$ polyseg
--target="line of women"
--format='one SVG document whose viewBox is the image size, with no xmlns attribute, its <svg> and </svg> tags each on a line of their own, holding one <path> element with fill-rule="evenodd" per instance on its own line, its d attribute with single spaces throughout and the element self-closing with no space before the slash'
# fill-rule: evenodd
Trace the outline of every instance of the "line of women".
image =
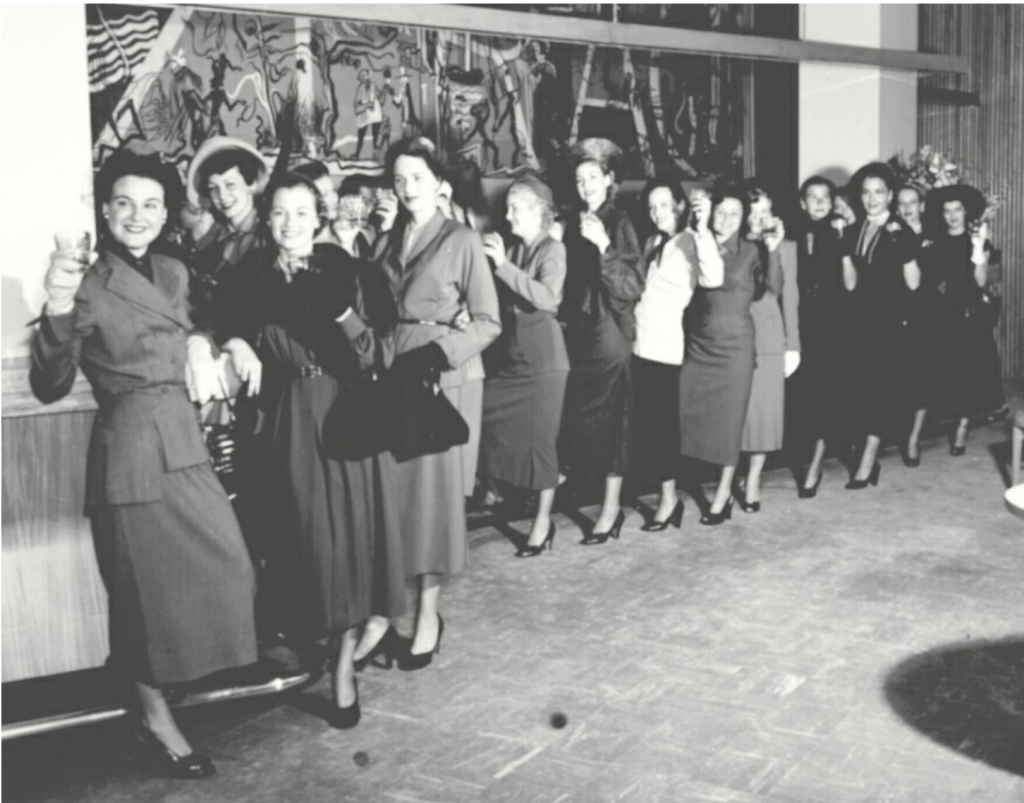
<svg viewBox="0 0 1024 803">
<path fill-rule="evenodd" d="M 592 547 L 620 537 L 623 482 L 660 483 L 659 501 L 644 531 L 681 526 L 680 456 L 719 467 L 719 481 L 700 523 L 714 526 L 730 519 L 733 502 L 756 513 L 765 456 L 784 445 L 786 377 L 796 374 L 790 405 L 812 455 L 799 495 L 815 495 L 826 446 L 854 434 L 864 441 L 849 489 L 878 482 L 878 446 L 894 422 L 911 428 L 905 459 L 916 460 L 921 415 L 939 384 L 924 332 L 943 326 L 955 370 L 973 371 L 970 392 L 959 383 L 954 411 L 965 418 L 997 401 L 982 394 L 982 364 L 998 373 L 991 330 L 981 328 L 975 291 L 985 283 L 985 232 L 968 233 L 972 199 L 952 192 L 926 201 L 940 213 L 946 231 L 920 241 L 911 210 L 906 223 L 889 211 L 897 188 L 884 166 L 868 165 L 854 180 L 865 214 L 841 233 L 833 211 L 834 187 L 816 176 L 801 189 L 805 219 L 796 244 L 789 242 L 767 191 L 749 182 L 685 198 L 676 182 L 652 180 L 642 196 L 654 233 L 642 247 L 629 215 L 616 203 L 618 148 L 608 140 L 586 139 L 575 148 L 575 203 L 560 211 L 549 187 L 534 175 L 514 180 L 505 199 L 509 238 L 469 227 L 483 218 L 458 202 L 432 144 L 421 138 L 402 141 L 387 154 L 387 191 L 377 193 L 372 227 L 338 220 L 339 204 L 318 169 L 277 174 L 267 187 L 266 168 L 246 143 L 218 138 L 201 148 L 188 173 L 192 207 L 206 197 L 218 220 L 183 251 L 192 271 L 157 248 L 181 187 L 159 155 L 115 154 L 96 181 L 105 221 L 97 254 L 58 250 L 46 278 L 48 302 L 33 344 L 32 388 L 46 402 L 67 394 L 80 366 L 93 385 L 99 408 L 88 457 L 88 508 L 109 601 L 112 661 L 136 683 L 141 736 L 173 777 L 202 778 L 215 771 L 209 758 L 193 750 L 175 722 L 160 689 L 256 659 L 257 627 L 329 646 L 333 701 L 325 718 L 336 728 L 353 728 L 360 718 L 356 672 L 373 662 L 412 671 L 429 665 L 442 644 L 441 583 L 468 563 L 465 504 L 478 478 L 496 492 L 514 487 L 538 495 L 537 513 L 516 555 L 534 558 L 554 545 L 552 509 L 559 484 L 603 487 L 602 508 L 581 542 Z M 194 408 L 219 396 L 216 352 L 228 358 L 254 411 L 246 483 L 253 506 L 234 511 L 212 471 Z M 405 611 L 407 581 L 415 585 L 414 632 L 402 639 L 392 625 Z M 457 437 L 423 414 L 448 409 L 465 429 Z M 253 553 L 264 603 L 256 617 Z M 750 456 L 743 483 L 736 476 L 743 452 Z"/>
</svg>

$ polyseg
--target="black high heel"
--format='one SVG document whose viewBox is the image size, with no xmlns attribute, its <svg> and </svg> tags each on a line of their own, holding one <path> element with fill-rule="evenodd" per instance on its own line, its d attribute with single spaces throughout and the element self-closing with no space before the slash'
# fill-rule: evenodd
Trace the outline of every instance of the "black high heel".
<svg viewBox="0 0 1024 803">
<path fill-rule="evenodd" d="M 918 446 L 918 455 L 915 459 L 910 457 L 910 451 L 908 446 L 905 446 L 900 449 L 902 459 L 905 466 L 911 468 L 919 467 L 921 463 L 920 452 L 920 446 Z"/>
<path fill-rule="evenodd" d="M 737 504 L 746 513 L 756 513 L 760 511 L 761 505 L 760 501 L 752 502 L 747 502 L 745 489 L 741 489 L 738 487 L 733 488 L 733 495 Z"/>
<path fill-rule="evenodd" d="M 335 729 L 346 730 L 355 727 L 359 722 L 361 718 L 361 710 L 358 697 L 358 683 L 357 679 L 353 678 L 355 689 L 355 700 L 350 706 L 344 707 L 339 707 L 335 704 L 328 721 L 330 726 Z"/>
<path fill-rule="evenodd" d="M 961 428 L 959 425 L 954 431 L 953 436 L 950 441 L 950 454 L 954 456 L 963 456 L 966 451 L 966 444 L 962 446 L 956 445 L 957 437 Z M 964 427 L 965 441 L 969 431 L 969 427 Z"/>
<path fill-rule="evenodd" d="M 216 773 L 216 767 L 208 756 L 193 750 L 188 756 L 178 756 L 144 725 L 139 722 L 135 732 L 135 738 L 144 749 L 155 773 L 164 777 L 187 780 L 208 778 Z"/>
<path fill-rule="evenodd" d="M 399 639 L 398 632 L 390 625 L 384 634 L 373 648 L 361 658 L 353 661 L 355 671 L 362 671 L 370 664 L 383 669 L 391 669 L 397 657 Z M 383 663 L 373 662 L 377 656 L 383 656 Z"/>
<path fill-rule="evenodd" d="M 709 510 L 701 517 L 700 522 L 702 525 L 715 526 L 722 524 L 725 520 L 731 520 L 731 511 L 734 500 L 731 496 L 722 510 L 718 513 L 714 513 Z"/>
<path fill-rule="evenodd" d="M 534 546 L 527 543 L 522 546 L 514 555 L 518 558 L 535 557 L 540 555 L 546 547 L 549 551 L 553 551 L 553 541 L 557 530 L 554 522 L 551 522 L 548 532 L 543 542 L 539 546 Z"/>
<path fill-rule="evenodd" d="M 620 509 L 611 529 L 600 533 L 593 531 L 581 541 L 581 545 L 598 545 L 606 543 L 609 537 L 618 540 L 621 528 L 624 524 L 625 516 L 624 511 Z"/>
<path fill-rule="evenodd" d="M 798 498 L 813 498 L 817 495 L 818 489 L 822 481 L 823 476 L 823 472 L 819 471 L 819 476 L 814 485 L 810 488 L 805 487 L 806 476 L 805 474 L 804 482 L 802 482 L 798 489 Z"/>
<path fill-rule="evenodd" d="M 880 463 L 876 461 L 868 478 L 863 480 L 852 479 L 846 484 L 845 488 L 849 490 L 857 490 L 866 488 L 869 484 L 873 486 L 877 486 L 879 480 L 881 468 Z"/>
<path fill-rule="evenodd" d="M 644 532 L 661 532 L 665 530 L 671 525 L 678 529 L 681 527 L 684 509 L 682 500 L 677 500 L 677 503 L 668 519 L 664 521 L 659 521 L 655 519 L 641 526 L 640 530 Z"/>
<path fill-rule="evenodd" d="M 437 640 L 432 651 L 415 654 L 411 653 L 411 639 L 409 647 L 410 652 L 403 656 L 399 657 L 398 662 L 399 669 L 403 671 L 413 671 L 421 669 L 429 665 L 433 661 L 433 656 L 439 653 L 444 629 L 444 621 L 440 614 L 438 614 L 439 627 L 438 631 Z"/>
</svg>

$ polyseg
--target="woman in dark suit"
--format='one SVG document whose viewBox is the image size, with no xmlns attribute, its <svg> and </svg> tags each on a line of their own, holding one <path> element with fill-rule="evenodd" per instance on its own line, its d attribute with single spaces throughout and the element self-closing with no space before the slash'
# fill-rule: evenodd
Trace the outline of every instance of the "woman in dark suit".
<svg viewBox="0 0 1024 803">
<path fill-rule="evenodd" d="M 976 189 L 967 185 L 952 185 L 933 190 L 928 197 L 929 232 L 936 236 L 928 263 L 936 272 L 936 281 L 945 285 L 940 314 L 945 334 L 940 343 L 943 381 L 943 406 L 958 419 L 956 430 L 951 434 L 950 453 L 960 457 L 965 453 L 970 417 L 995 411 L 1004 403 L 1001 369 L 994 332 L 998 314 L 984 299 L 982 292 L 988 279 L 990 243 L 987 224 L 981 221 L 985 206 L 984 196 Z"/>
<path fill-rule="evenodd" d="M 418 377 L 424 384 L 438 386 L 472 429 L 479 430 L 482 412 L 484 375 L 481 353 L 501 333 L 500 314 L 495 285 L 479 235 L 460 223 L 446 219 L 438 208 L 438 193 L 445 173 L 430 142 L 419 138 L 399 142 L 388 151 L 387 171 L 405 214 L 401 224 L 394 226 L 397 209 L 392 203 L 378 209 L 384 234 L 378 241 L 378 258 L 397 303 L 395 370 L 401 375 Z M 466 472 L 469 456 L 462 446 L 397 462 L 400 520 L 407 574 L 417 577 L 419 590 L 415 631 L 409 651 L 398 666 L 409 671 L 427 666 L 439 648 L 444 624 L 437 610 L 441 577 L 463 570 L 468 556 L 464 498 L 472 492 L 473 477 Z M 368 631 L 384 631 L 372 619 Z"/>
<path fill-rule="evenodd" d="M 850 184 L 858 194 L 865 217 L 846 232 L 850 257 L 844 257 L 844 283 L 852 293 L 851 310 L 856 331 L 852 333 L 849 380 L 848 417 L 851 436 L 864 442 L 857 468 L 846 488 L 855 491 L 878 483 L 881 467 L 877 455 L 883 436 L 893 433 L 897 427 L 900 405 L 898 348 L 905 293 L 918 291 L 922 276 L 916 261 L 917 249 L 915 241 L 906 224 L 891 212 L 895 183 L 895 178 L 890 168 L 882 163 L 871 163 L 858 170 Z"/>
<path fill-rule="evenodd" d="M 349 417 L 368 387 L 359 381 L 362 372 L 383 371 L 392 354 L 383 275 L 331 243 L 314 243 L 314 238 L 328 223 L 326 207 L 313 181 L 300 175 L 286 174 L 269 191 L 264 217 L 276 247 L 251 253 L 242 263 L 226 270 L 214 299 L 213 328 L 230 353 L 237 373 L 247 379 L 250 393 L 259 393 L 269 426 L 271 484 L 279 543 L 273 551 L 289 569 L 281 599 L 286 600 L 294 628 L 310 639 L 328 637 L 334 639 L 334 705 L 329 720 L 335 728 L 351 728 L 359 722 L 360 710 L 355 679 L 355 655 L 361 627 L 373 614 L 389 622 L 405 609 L 404 576 L 393 460 L 383 442 L 360 444 L 332 439 L 327 416 Z M 388 662 L 396 654 L 397 636 L 391 629 L 378 643 Z"/>
<path fill-rule="evenodd" d="M 689 323 L 686 352 L 680 377 L 680 426 L 682 455 L 721 466 L 720 478 L 712 504 L 699 521 L 706 525 L 718 525 L 731 517 L 732 485 L 739 458 L 755 363 L 754 325 L 750 310 L 751 302 L 764 295 L 766 288 L 777 294 L 781 291 L 781 270 L 777 250 L 782 240 L 782 230 L 775 231 L 764 240 L 769 256 L 767 270 L 763 267 L 760 249 L 744 237 L 750 210 L 746 194 L 741 187 L 723 187 L 714 192 L 713 228 L 719 241 L 724 264 L 724 284 L 719 288 L 697 290 L 689 308 Z"/>
<path fill-rule="evenodd" d="M 39 399 L 49 404 L 69 392 L 79 365 L 91 382 L 99 406 L 87 458 L 87 512 L 91 519 L 99 567 L 109 594 L 111 655 L 113 664 L 133 679 L 141 707 L 140 738 L 151 747 L 166 773 L 179 778 L 203 778 L 215 772 L 211 759 L 193 750 L 176 725 L 160 687 L 192 680 L 216 671 L 253 662 L 257 656 L 253 614 L 254 573 L 231 506 L 212 469 L 186 386 L 186 358 L 201 402 L 211 397 L 211 343 L 192 331 L 186 304 L 189 277 L 181 262 L 149 252 L 174 207 L 177 177 L 156 155 L 144 157 L 125 152 L 111 156 L 98 177 L 96 191 L 107 225 L 97 262 L 89 269 L 68 255 L 56 253 L 46 280 L 48 299 L 43 321 L 33 340 L 32 388 Z"/>
<path fill-rule="evenodd" d="M 749 457 L 747 476 L 736 497 L 743 512 L 755 513 L 760 510 L 760 478 L 768 453 L 782 449 L 784 434 L 786 381 L 800 365 L 801 351 L 799 328 L 799 292 L 797 280 L 797 255 L 795 242 L 783 239 L 777 248 L 782 272 L 782 296 L 769 291 L 751 304 L 750 312 L 754 320 L 756 361 L 741 448 Z M 748 191 L 750 210 L 747 239 L 758 244 L 775 233 L 784 236 L 783 222 L 772 215 L 772 199 L 766 190 L 752 186 Z"/>
<path fill-rule="evenodd" d="M 559 459 L 567 474 L 604 477 L 604 499 L 598 519 L 582 543 L 603 544 L 609 537 L 617 538 L 624 520 L 620 499 L 623 476 L 630 468 L 630 433 L 632 400 L 631 355 L 635 332 L 634 307 L 643 290 L 638 237 L 628 215 L 614 204 L 615 164 L 622 155 L 618 147 L 607 139 L 591 138 L 576 146 L 575 185 L 583 208 L 568 218 L 564 238 L 567 254 L 565 297 L 558 316 L 565 324 L 566 343 L 572 365 L 568 381 L 559 444 Z"/>
<path fill-rule="evenodd" d="M 538 179 L 528 175 L 511 184 L 506 197 L 511 234 L 518 240 L 508 254 L 499 233 L 485 235 L 485 252 L 494 264 L 503 316 L 502 336 L 484 355 L 489 367 L 485 387 L 480 462 L 480 474 L 488 479 L 539 492 L 538 509 L 528 538 L 516 557 L 534 557 L 546 546 L 551 550 L 556 529 L 550 515 L 558 480 L 557 440 L 569 365 L 562 332 L 555 318 L 561 300 L 566 268 L 564 246 L 548 234 L 554 219 L 554 203 L 550 189 Z"/>
</svg>

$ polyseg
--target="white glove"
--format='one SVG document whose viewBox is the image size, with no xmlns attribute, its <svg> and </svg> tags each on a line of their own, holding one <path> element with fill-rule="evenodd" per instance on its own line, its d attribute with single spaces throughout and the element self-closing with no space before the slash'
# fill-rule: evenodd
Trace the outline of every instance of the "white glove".
<svg viewBox="0 0 1024 803">
<path fill-rule="evenodd" d="M 252 397 L 258 395 L 260 391 L 262 374 L 262 363 L 246 340 L 239 338 L 233 338 L 224 344 L 223 350 L 230 355 L 232 367 L 240 380 L 247 385 L 247 395 Z"/>
<path fill-rule="evenodd" d="M 211 343 L 207 338 L 200 335 L 190 335 L 187 342 L 186 381 L 190 401 L 203 404 L 219 396 L 221 384 L 218 377 L 217 364 L 213 356 Z"/>
<path fill-rule="evenodd" d="M 787 350 L 784 355 L 784 377 L 789 378 L 799 367 L 801 363 L 801 354 L 799 351 Z"/>
</svg>

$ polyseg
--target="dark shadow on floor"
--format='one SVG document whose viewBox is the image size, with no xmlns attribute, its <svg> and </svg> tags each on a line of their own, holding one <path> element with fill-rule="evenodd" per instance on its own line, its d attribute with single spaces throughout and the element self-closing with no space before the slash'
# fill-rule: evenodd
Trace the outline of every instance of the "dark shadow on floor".
<svg viewBox="0 0 1024 803">
<path fill-rule="evenodd" d="M 904 721 L 936 742 L 971 758 L 1024 777 L 1024 638 L 1015 637 L 996 641 L 965 642 L 937 649 L 911 658 L 898 665 L 889 675 L 884 686 L 887 700 Z"/>
</svg>

